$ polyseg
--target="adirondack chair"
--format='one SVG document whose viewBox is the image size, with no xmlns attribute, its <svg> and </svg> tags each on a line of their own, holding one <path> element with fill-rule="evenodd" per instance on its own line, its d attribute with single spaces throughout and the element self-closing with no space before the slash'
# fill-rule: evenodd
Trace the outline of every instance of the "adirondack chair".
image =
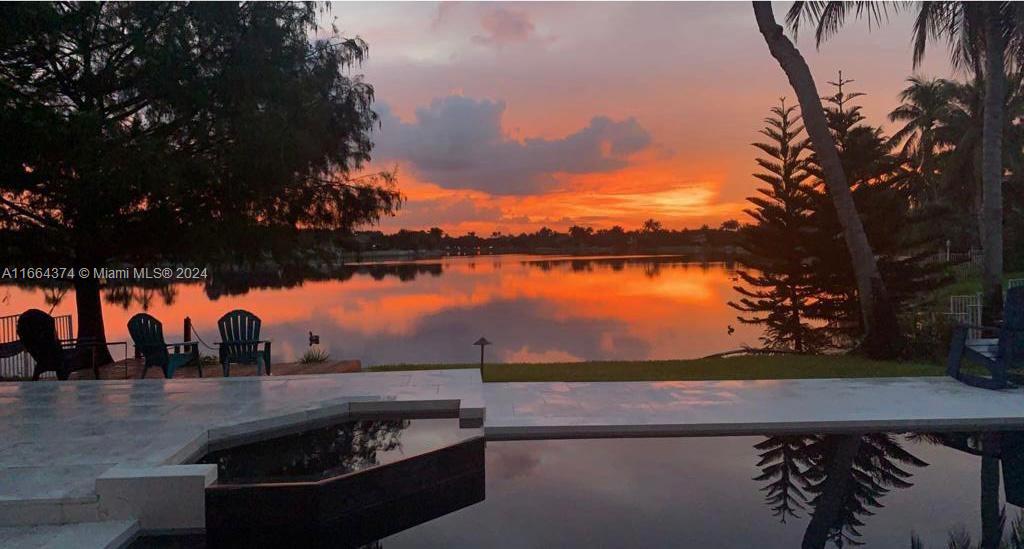
<svg viewBox="0 0 1024 549">
<path fill-rule="evenodd" d="M 149 367 L 154 366 L 159 367 L 163 372 L 165 378 L 172 378 L 177 369 L 194 363 L 198 368 L 199 377 L 203 377 L 198 345 L 196 342 L 166 343 L 164 337 L 162 329 L 162 323 L 152 316 L 145 313 L 140 313 L 133 316 L 128 323 L 128 330 L 136 349 L 144 356 L 144 365 L 141 378 L 145 378 Z"/>
<path fill-rule="evenodd" d="M 258 376 L 264 371 L 267 375 L 271 375 L 271 340 L 259 340 L 260 334 L 261 320 L 250 312 L 243 310 L 233 310 L 223 315 L 217 323 L 222 341 L 218 343 L 220 360 L 225 377 L 230 376 L 230 364 L 256 364 Z"/>
<path fill-rule="evenodd" d="M 970 385 L 990 389 L 999 389 L 1009 386 L 1009 378 L 1019 376 L 1010 370 L 1024 367 L 1024 287 L 1016 287 L 1007 292 L 1004 308 L 1004 319 L 1000 327 L 988 327 L 965 324 L 960 324 L 954 327 L 947 369 L 947 374 Z M 964 358 L 985 366 L 991 377 L 983 377 L 960 371 Z M 972 329 L 998 334 L 995 338 L 968 339 L 968 332 Z"/>
<path fill-rule="evenodd" d="M 91 366 L 96 379 L 100 379 L 99 370 L 94 351 L 96 347 L 92 340 L 80 339 L 60 340 L 57 335 L 54 317 L 38 309 L 29 309 L 19 316 L 16 329 L 19 339 L 24 348 L 36 362 L 32 378 L 34 382 L 46 371 L 55 371 L 59 380 L 67 380 L 71 372 Z"/>
</svg>

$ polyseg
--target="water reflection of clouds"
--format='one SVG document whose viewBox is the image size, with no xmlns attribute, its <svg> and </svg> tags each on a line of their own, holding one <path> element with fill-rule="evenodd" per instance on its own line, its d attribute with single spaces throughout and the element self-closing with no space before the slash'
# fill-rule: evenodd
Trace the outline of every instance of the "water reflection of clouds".
<svg viewBox="0 0 1024 549">
<path fill-rule="evenodd" d="M 736 334 L 728 336 L 725 326 L 736 323 L 735 314 L 725 303 L 732 294 L 729 272 L 721 265 L 690 265 L 677 258 L 550 258 L 516 255 L 479 258 L 445 258 L 421 262 L 364 264 L 347 267 L 345 276 L 334 280 L 293 280 L 288 287 L 278 288 L 258 277 L 224 284 L 233 291 L 219 291 L 215 300 L 201 284 L 175 286 L 173 304 L 160 299 L 146 299 L 146 310 L 163 321 L 168 339 L 180 339 L 183 316 L 190 316 L 204 340 L 216 341 L 216 320 L 225 312 L 236 307 L 250 310 L 263 319 L 264 335 L 273 339 L 275 360 L 292 360 L 305 350 L 308 330 L 317 333 L 333 358 L 358 358 L 369 364 L 393 362 L 475 362 L 480 355 L 470 343 L 482 334 L 496 343 L 487 350 L 489 360 L 508 362 L 691 358 L 755 343 L 759 329 L 736 324 Z M 104 313 L 110 339 L 125 340 L 127 319 L 144 307 L 136 300 L 123 309 L 124 291 L 118 304 L 106 303 Z M 12 291 L 11 310 L 40 306 L 45 296 L 38 290 L 17 288 Z M 58 314 L 75 312 L 73 295 L 66 297 L 54 312 Z M 657 267 L 658 276 L 650 279 L 651 266 Z"/>
<path fill-rule="evenodd" d="M 627 327 L 612 320 L 596 319 L 558 320 L 544 314 L 544 304 L 533 300 L 489 302 L 475 307 L 443 309 L 417 319 L 415 329 L 401 335 L 386 333 L 365 333 L 361 329 L 332 322 L 321 323 L 317 329 L 323 344 L 333 355 L 358 357 L 366 363 L 439 362 L 446 361 L 473 362 L 478 360 L 478 350 L 470 344 L 482 334 L 502 348 L 520 349 L 527 346 L 534 352 L 561 352 L 586 359 L 601 358 L 600 341 L 605 333 L 623 333 L 617 337 L 617 353 L 610 358 L 626 358 L 647 355 L 646 343 L 641 339 L 624 334 Z M 277 339 L 290 337 L 300 345 L 303 338 L 303 325 L 267 325 L 268 334 Z"/>
<path fill-rule="evenodd" d="M 487 479 L 485 501 L 388 538 L 381 544 L 390 549 L 413 547 L 490 547 L 513 548 L 558 547 L 754 547 L 773 549 L 799 547 L 808 522 L 807 513 L 781 524 L 765 503 L 761 483 L 751 480 L 760 473 L 753 444 L 763 441 L 764 437 L 716 437 L 708 438 L 571 440 L 489 442 L 487 446 Z M 978 459 L 937 445 L 912 445 L 913 453 L 933 466 L 913 469 L 912 487 L 886 493 L 884 504 L 862 527 L 866 547 L 908 547 L 911 530 L 917 532 L 928 547 L 944 546 L 950 528 L 963 524 L 978 540 Z"/>
</svg>

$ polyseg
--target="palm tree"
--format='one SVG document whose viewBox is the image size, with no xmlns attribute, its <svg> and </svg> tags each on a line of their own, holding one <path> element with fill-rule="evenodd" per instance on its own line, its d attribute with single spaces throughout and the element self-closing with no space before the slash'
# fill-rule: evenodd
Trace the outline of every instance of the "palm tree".
<svg viewBox="0 0 1024 549">
<path fill-rule="evenodd" d="M 981 167 L 983 223 L 982 237 L 983 253 L 983 322 L 990 323 L 1001 315 L 1002 303 L 1003 239 L 1002 190 L 1003 173 L 1002 156 L 1002 132 L 1006 91 L 1005 60 L 1008 47 L 1018 49 L 1024 39 L 1024 9 L 1009 2 L 928 2 L 892 4 L 869 2 L 827 1 L 794 2 L 787 16 L 788 24 L 795 33 L 804 20 L 816 25 L 815 37 L 819 45 L 839 30 L 848 16 L 865 17 L 876 23 L 886 20 L 890 9 L 900 9 L 912 4 L 917 10 L 913 36 L 914 42 L 913 61 L 915 68 L 923 59 L 929 39 L 946 41 L 955 67 L 985 76 L 985 88 Z"/>
<path fill-rule="evenodd" d="M 784 35 L 782 27 L 777 24 L 770 1 L 753 1 L 753 8 L 756 21 L 772 55 L 780 64 L 797 96 L 808 137 L 822 169 L 823 177 L 843 229 L 843 233 L 854 271 L 865 332 L 862 348 L 867 355 L 876 358 L 892 358 L 899 354 L 901 338 L 895 312 L 880 274 L 876 259 L 860 218 L 834 141 L 828 126 L 822 103 L 808 65 L 794 44 Z"/>
<path fill-rule="evenodd" d="M 945 203 L 958 206 L 962 212 L 964 204 L 973 204 L 973 211 L 978 238 L 983 233 L 982 196 L 983 192 L 981 179 L 984 85 L 983 79 L 976 78 L 965 83 L 948 82 L 949 98 L 943 119 L 935 129 L 935 144 L 938 149 L 934 164 L 942 170 L 941 176 L 935 183 Z M 1020 71 L 1007 75 L 1008 86 L 1003 127 L 1003 162 L 1010 182 L 1018 182 L 1024 172 L 1024 127 L 1014 122 L 1024 116 L 1024 79 Z"/>
<path fill-rule="evenodd" d="M 891 139 L 894 144 L 902 144 L 900 151 L 902 155 L 915 160 L 923 179 L 924 187 L 916 197 L 919 202 L 936 202 L 939 198 L 935 161 L 937 142 L 937 132 L 943 123 L 949 116 L 949 106 L 953 93 L 953 83 L 944 79 L 926 79 L 916 75 L 908 78 L 909 85 L 900 93 L 901 104 L 888 115 L 889 121 L 903 123 L 902 127 L 894 133 Z"/>
<path fill-rule="evenodd" d="M 645 233 L 659 233 L 662 229 L 662 224 L 658 221 L 650 218 L 645 220 L 642 227 L 642 231 Z"/>
</svg>

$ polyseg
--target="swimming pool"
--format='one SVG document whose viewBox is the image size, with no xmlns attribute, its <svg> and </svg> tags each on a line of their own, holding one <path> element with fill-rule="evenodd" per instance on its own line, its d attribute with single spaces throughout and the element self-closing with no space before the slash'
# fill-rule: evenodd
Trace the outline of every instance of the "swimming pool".
<svg viewBox="0 0 1024 549">
<path fill-rule="evenodd" d="M 847 546 L 858 542 L 870 547 L 911 547 L 912 536 L 920 539 L 925 547 L 946 547 L 949 537 L 967 535 L 978 545 L 983 535 L 1009 537 L 1020 513 L 1024 436 L 1019 432 L 988 433 L 817 435 L 813 434 L 755 437 L 656 438 L 490 441 L 485 444 L 482 494 L 468 494 L 472 486 L 463 488 L 471 502 L 445 510 L 438 494 L 407 504 L 437 511 L 421 521 L 403 524 L 399 532 L 387 517 L 379 517 L 382 529 L 370 546 L 390 548 L 451 547 L 537 548 L 542 547 L 753 547 L 774 548 Z M 395 440 L 380 465 L 411 459 L 434 442 L 451 441 L 451 423 L 426 424 L 394 430 Z M 367 539 L 350 540 L 340 533 L 330 540 L 331 547 L 365 546 Z M 206 547 L 203 536 L 173 539 L 177 547 Z M 144 538 L 137 541 L 136 547 L 153 547 L 173 540 Z M 1005 511 L 1005 526 L 998 518 Z"/>
</svg>

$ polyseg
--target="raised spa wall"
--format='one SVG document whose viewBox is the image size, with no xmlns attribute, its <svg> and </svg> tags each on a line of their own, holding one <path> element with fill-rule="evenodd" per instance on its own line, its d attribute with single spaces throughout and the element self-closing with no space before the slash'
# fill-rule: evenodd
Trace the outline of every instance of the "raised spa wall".
<svg viewBox="0 0 1024 549">
<path fill-rule="evenodd" d="M 458 400 L 412 401 L 355 401 L 312 410 L 215 428 L 183 448 L 168 460 L 177 463 L 150 467 L 114 467 L 96 479 L 97 502 L 95 511 L 99 521 L 124 520 L 137 520 L 140 534 L 149 535 L 197 533 L 207 530 L 210 517 L 218 521 L 223 533 L 225 524 L 242 519 L 221 508 L 221 512 L 211 515 L 207 506 L 210 490 L 217 492 L 212 501 L 237 498 L 241 493 L 212 488 L 217 481 L 217 465 L 193 463 L 209 452 L 260 441 L 374 415 L 385 415 L 393 417 L 443 417 L 458 418 L 460 427 L 467 430 L 467 440 L 480 445 L 479 459 L 482 472 L 482 437 L 483 408 L 464 408 Z M 465 449 L 451 455 L 443 454 L 435 459 L 452 463 L 452 458 L 466 467 L 477 457 L 468 457 Z M 391 478 L 387 472 L 379 480 Z M 346 476 L 357 477 L 361 472 Z M 438 470 L 444 477 L 445 469 Z M 401 465 L 405 460 L 391 465 Z"/>
</svg>

